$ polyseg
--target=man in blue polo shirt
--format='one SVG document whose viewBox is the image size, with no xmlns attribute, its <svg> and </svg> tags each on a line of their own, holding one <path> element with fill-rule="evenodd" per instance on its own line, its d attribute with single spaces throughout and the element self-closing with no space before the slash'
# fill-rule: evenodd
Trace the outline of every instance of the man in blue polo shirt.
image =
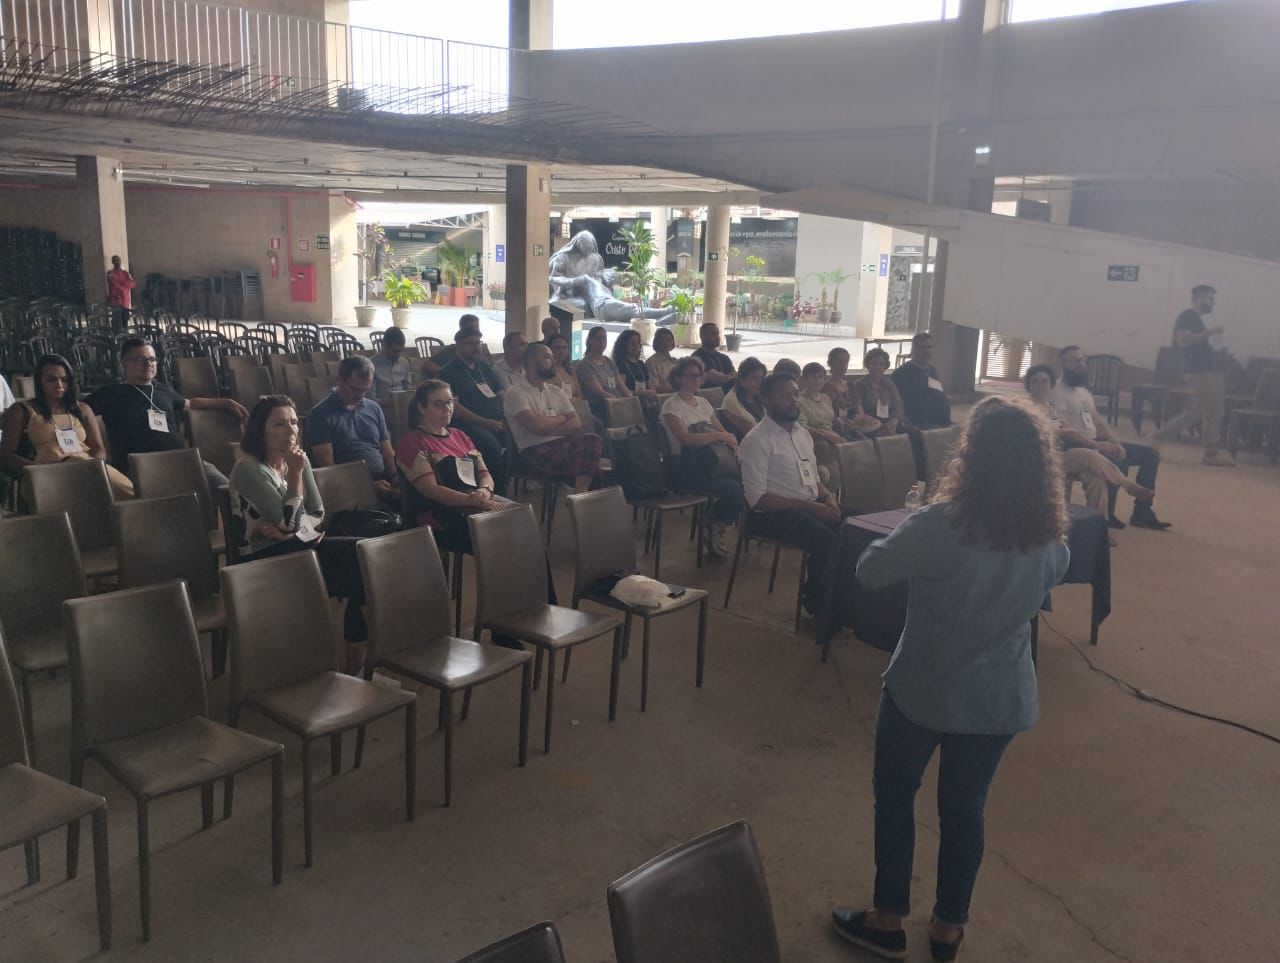
<svg viewBox="0 0 1280 963">
<path fill-rule="evenodd" d="M 394 492 L 395 459 L 387 423 L 381 407 L 367 396 L 373 388 L 374 370 L 369 358 L 354 354 L 341 361 L 335 390 L 312 409 L 307 421 L 306 432 L 316 468 L 362 460 L 367 464 L 380 498 L 391 499 Z"/>
</svg>

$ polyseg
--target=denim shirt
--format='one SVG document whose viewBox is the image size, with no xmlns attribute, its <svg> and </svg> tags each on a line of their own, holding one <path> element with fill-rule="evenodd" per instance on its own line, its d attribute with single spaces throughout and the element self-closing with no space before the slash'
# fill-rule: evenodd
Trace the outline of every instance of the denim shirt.
<svg viewBox="0 0 1280 963">
<path fill-rule="evenodd" d="M 903 714 L 917 725 L 940 732 L 970 734 L 1011 734 L 1031 727 L 1039 714 L 1036 679 L 1030 648 L 1030 623 L 1048 593 L 1066 574 L 1069 558 L 1068 546 L 1058 539 L 1024 552 L 996 550 L 978 543 L 962 543 L 960 531 L 952 527 L 946 503 L 936 503 L 910 516 L 889 536 L 872 543 L 861 556 L 855 572 L 860 582 L 873 589 L 906 580 L 910 584 L 906 625 L 883 679 L 886 688 Z"/>
</svg>

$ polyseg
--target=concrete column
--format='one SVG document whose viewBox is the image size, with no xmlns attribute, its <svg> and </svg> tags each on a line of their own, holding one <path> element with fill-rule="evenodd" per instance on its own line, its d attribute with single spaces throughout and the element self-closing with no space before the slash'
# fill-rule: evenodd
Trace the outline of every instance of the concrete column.
<svg viewBox="0 0 1280 963">
<path fill-rule="evenodd" d="M 706 253 L 703 322 L 717 324 L 723 329 L 725 318 L 725 302 L 727 295 L 727 283 L 729 234 L 731 210 L 727 204 L 708 207 L 705 240 Z"/>
<path fill-rule="evenodd" d="M 652 210 L 650 220 L 655 241 L 655 252 L 651 262 L 653 266 L 664 272 L 667 270 L 667 237 L 669 221 L 669 208 L 665 206 L 659 206 Z"/>
<path fill-rule="evenodd" d="M 77 212 L 80 224 L 78 233 L 82 246 L 83 269 L 86 299 L 88 303 L 105 302 L 107 297 L 106 272 L 111 268 L 111 256 L 119 255 L 126 270 L 130 269 L 126 223 L 123 178 L 116 173 L 120 162 L 114 158 L 90 156 L 76 156 L 76 173 Z"/>
<path fill-rule="evenodd" d="M 495 283 L 507 283 L 507 251 L 509 247 L 507 240 L 507 210 L 505 205 L 491 205 L 486 208 L 486 216 L 484 232 L 484 264 L 485 288 L 483 303 L 488 307 L 493 308 L 493 300 L 487 293 L 488 285 Z M 497 257 L 499 245 L 503 250 L 503 260 L 499 261 Z"/>
<path fill-rule="evenodd" d="M 547 165 L 507 165 L 507 203 L 506 207 L 507 271 L 506 330 L 511 331 L 522 330 L 530 341 L 540 339 L 540 321 L 549 311 L 548 256 L 550 213 L 550 173 Z"/>
<path fill-rule="evenodd" d="M 550 50 L 553 45 L 553 0 L 509 0 L 509 48 L 521 50 Z"/>
</svg>

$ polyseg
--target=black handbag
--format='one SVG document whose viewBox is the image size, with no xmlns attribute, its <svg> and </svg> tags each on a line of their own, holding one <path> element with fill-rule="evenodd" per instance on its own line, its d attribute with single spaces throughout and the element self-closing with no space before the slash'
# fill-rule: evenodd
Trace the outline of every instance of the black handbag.
<svg viewBox="0 0 1280 963">
<path fill-rule="evenodd" d="M 338 537 L 374 538 L 400 531 L 404 528 L 401 516 L 395 513 L 368 509 L 339 510 L 329 519 L 325 528 L 325 534 Z"/>
<path fill-rule="evenodd" d="M 740 477 L 740 469 L 736 455 L 728 445 L 722 442 L 715 442 L 709 445 L 683 447 L 682 454 L 686 472 L 694 473 L 703 478 L 712 478 L 725 477 L 736 478 Z M 689 432 L 715 432 L 719 430 L 710 422 L 698 422 L 689 427 Z"/>
</svg>

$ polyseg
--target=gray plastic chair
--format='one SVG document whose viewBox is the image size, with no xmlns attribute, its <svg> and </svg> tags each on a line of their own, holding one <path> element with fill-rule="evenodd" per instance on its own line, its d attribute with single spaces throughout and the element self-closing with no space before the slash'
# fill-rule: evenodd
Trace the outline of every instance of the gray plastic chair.
<svg viewBox="0 0 1280 963">
<path fill-rule="evenodd" d="M 562 944 L 554 923 L 541 922 L 480 949 L 461 959 L 457 963 L 565 963 Z"/>
<path fill-rule="evenodd" d="M 86 576 L 95 580 L 116 574 L 117 560 L 111 533 L 111 510 L 113 499 L 104 464 L 96 459 L 68 460 L 54 464 L 26 466 L 23 477 L 33 511 L 41 514 L 65 512 L 69 517 Z"/>
</svg>

